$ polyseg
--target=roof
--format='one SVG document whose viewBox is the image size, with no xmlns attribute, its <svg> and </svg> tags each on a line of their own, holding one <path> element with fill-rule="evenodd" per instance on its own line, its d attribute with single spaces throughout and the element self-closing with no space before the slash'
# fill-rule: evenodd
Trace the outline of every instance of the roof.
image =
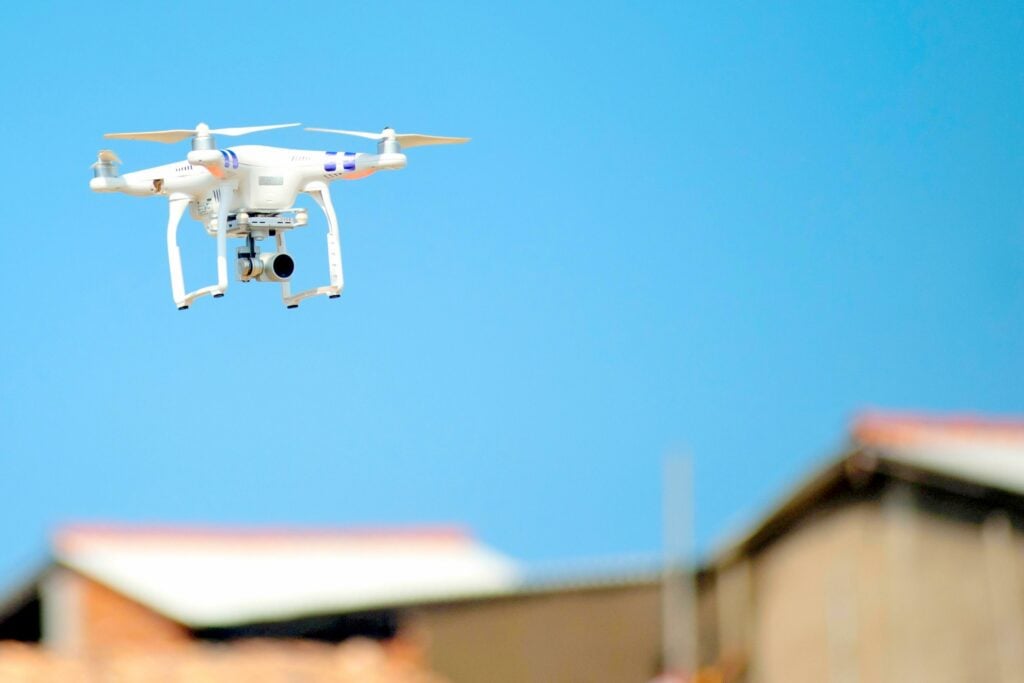
<svg viewBox="0 0 1024 683">
<path fill-rule="evenodd" d="M 711 565 L 727 564 L 774 538 L 790 523 L 846 482 L 866 479 L 876 474 L 939 485 L 968 484 L 955 489 L 961 493 L 991 492 L 1019 498 L 1024 497 L 1024 418 L 971 415 L 930 415 L 873 411 L 858 416 L 851 425 L 848 442 L 841 450 L 790 491 L 757 522 L 742 535 L 728 543 L 712 558 Z"/>
<path fill-rule="evenodd" d="M 855 422 L 851 430 L 853 445 L 876 452 L 878 456 L 891 461 L 1013 493 L 1024 494 L 1024 419 L 996 418 L 964 415 L 944 416 L 868 413 Z"/>
<path fill-rule="evenodd" d="M 450 528 L 426 528 L 366 530 L 286 529 L 274 530 L 112 526 L 67 526 L 54 536 L 55 560 L 185 625 L 195 628 L 279 620 L 303 615 L 385 608 L 411 602 L 447 599 L 508 590 L 518 582 L 519 570 L 508 558 L 480 544 L 462 530 Z"/>
</svg>

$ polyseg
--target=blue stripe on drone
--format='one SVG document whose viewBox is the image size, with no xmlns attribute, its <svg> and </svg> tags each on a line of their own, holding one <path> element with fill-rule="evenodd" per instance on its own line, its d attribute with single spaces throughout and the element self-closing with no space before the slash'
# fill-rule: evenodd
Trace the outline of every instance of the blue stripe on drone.
<svg viewBox="0 0 1024 683">
<path fill-rule="evenodd" d="M 219 150 L 224 160 L 224 168 L 230 168 L 230 159 L 228 154 L 223 150 Z"/>
<path fill-rule="evenodd" d="M 239 161 L 236 153 L 232 150 L 228 149 L 227 151 L 231 158 L 232 166 L 233 169 L 237 169 L 239 165 Z"/>
<path fill-rule="evenodd" d="M 326 154 L 328 158 L 324 164 L 324 168 L 325 172 L 335 172 L 337 167 L 335 159 L 337 152 L 331 151 L 327 151 Z"/>
<path fill-rule="evenodd" d="M 349 171 L 355 171 L 355 153 L 345 153 L 343 166 L 344 170 Z"/>
</svg>

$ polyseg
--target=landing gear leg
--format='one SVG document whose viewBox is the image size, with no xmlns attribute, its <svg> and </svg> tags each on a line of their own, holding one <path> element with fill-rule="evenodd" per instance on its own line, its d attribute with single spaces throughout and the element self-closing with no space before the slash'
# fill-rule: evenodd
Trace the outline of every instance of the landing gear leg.
<svg viewBox="0 0 1024 683">
<path fill-rule="evenodd" d="M 328 224 L 327 245 L 330 279 L 330 285 L 317 287 L 291 296 L 289 283 L 282 282 L 282 297 L 285 304 L 288 308 L 296 308 L 300 301 L 313 296 L 326 295 L 330 298 L 339 298 L 344 288 L 344 282 L 338 223 L 327 185 L 321 182 L 315 182 L 307 185 L 304 191 L 308 192 L 324 212 Z M 277 238 L 278 251 L 284 251 L 284 239 L 282 234 L 278 231 Z"/>
<path fill-rule="evenodd" d="M 185 288 L 180 249 L 177 243 L 177 230 L 186 209 L 192 198 L 188 195 L 180 193 L 172 193 L 169 198 L 169 216 L 167 230 L 167 243 L 172 292 L 175 303 L 179 310 L 187 310 L 195 299 L 205 295 L 211 295 L 215 298 L 222 297 L 228 286 L 226 246 L 227 217 L 233 194 L 233 188 L 224 184 L 220 189 L 220 197 L 217 221 L 217 265 L 218 279 L 217 284 L 186 293 Z"/>
<path fill-rule="evenodd" d="M 290 281 L 286 280 L 281 280 L 281 286 L 282 298 L 287 308 L 293 309 L 298 307 L 298 302 L 303 298 L 301 295 L 294 297 L 291 294 L 291 290 Z M 275 235 L 276 247 L 278 253 L 286 253 L 287 251 L 285 236 L 283 231 L 277 231 Z"/>
</svg>

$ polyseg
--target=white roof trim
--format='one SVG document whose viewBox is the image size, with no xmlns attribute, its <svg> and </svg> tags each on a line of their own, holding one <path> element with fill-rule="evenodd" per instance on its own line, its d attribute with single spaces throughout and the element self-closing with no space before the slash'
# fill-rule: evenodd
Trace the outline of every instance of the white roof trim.
<svg viewBox="0 0 1024 683">
<path fill-rule="evenodd" d="M 186 538 L 104 533 L 93 537 L 71 534 L 71 542 L 58 544 L 58 561 L 192 628 L 286 619 L 310 614 L 354 611 L 507 591 L 519 582 L 519 571 L 509 559 L 468 539 L 447 538 L 315 536 L 252 542 L 248 539 L 191 542 Z"/>
</svg>

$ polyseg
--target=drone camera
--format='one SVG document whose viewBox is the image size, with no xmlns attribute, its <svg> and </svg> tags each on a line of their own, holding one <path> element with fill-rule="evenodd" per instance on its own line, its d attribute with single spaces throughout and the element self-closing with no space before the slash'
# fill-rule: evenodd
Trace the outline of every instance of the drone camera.
<svg viewBox="0 0 1024 683">
<path fill-rule="evenodd" d="M 292 275 L 295 268 L 295 263 L 293 258 L 287 253 L 269 253 L 261 256 L 261 260 L 264 265 L 263 273 L 257 279 L 271 281 L 287 281 Z"/>
<path fill-rule="evenodd" d="M 241 280 L 246 281 L 253 279 L 265 282 L 281 282 L 289 280 L 294 271 L 295 265 L 294 259 L 288 253 L 265 253 L 261 254 L 240 255 L 237 262 L 239 276 Z"/>
</svg>

